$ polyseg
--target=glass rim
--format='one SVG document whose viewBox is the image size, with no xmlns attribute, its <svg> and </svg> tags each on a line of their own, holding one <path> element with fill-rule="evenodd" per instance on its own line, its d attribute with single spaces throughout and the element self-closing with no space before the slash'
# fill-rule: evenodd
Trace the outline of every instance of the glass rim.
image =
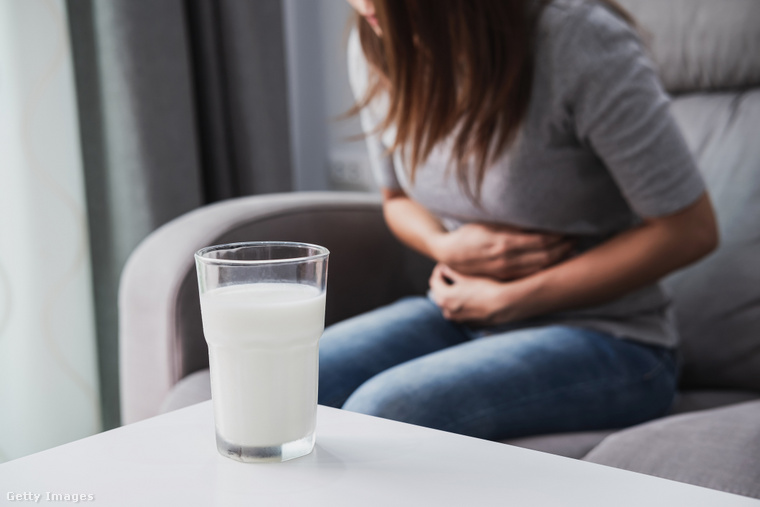
<svg viewBox="0 0 760 507">
<path fill-rule="evenodd" d="M 293 264 L 320 260 L 328 257 L 330 253 L 328 249 L 322 246 L 303 242 L 279 241 L 252 241 L 248 242 L 238 242 L 207 246 L 198 250 L 194 255 L 196 260 L 205 264 L 221 266 L 240 266 L 284 264 Z M 310 255 L 302 255 L 295 257 L 289 257 L 278 259 L 255 259 L 249 260 L 227 259 L 216 259 L 205 256 L 211 252 L 244 248 L 267 247 L 277 247 L 275 246 L 308 249 L 313 249 L 318 252 Z"/>
</svg>

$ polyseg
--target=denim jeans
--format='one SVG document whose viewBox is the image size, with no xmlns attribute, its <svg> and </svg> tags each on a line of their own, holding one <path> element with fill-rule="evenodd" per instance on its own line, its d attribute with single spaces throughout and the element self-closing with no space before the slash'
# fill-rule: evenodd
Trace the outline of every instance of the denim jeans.
<svg viewBox="0 0 760 507">
<path fill-rule="evenodd" d="M 672 350 L 617 338 L 592 330 L 560 325 L 493 332 L 478 330 L 446 320 L 433 302 L 423 297 L 412 297 L 339 323 L 326 329 L 320 342 L 319 402 L 325 405 L 481 438 L 499 440 L 535 434 L 617 428 L 639 423 L 666 413 L 674 399 L 676 386 L 676 360 Z"/>
</svg>

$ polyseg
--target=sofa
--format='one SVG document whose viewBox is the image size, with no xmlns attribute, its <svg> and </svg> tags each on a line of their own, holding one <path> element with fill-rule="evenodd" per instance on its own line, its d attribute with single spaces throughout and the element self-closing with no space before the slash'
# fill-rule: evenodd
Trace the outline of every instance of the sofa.
<svg viewBox="0 0 760 507">
<path fill-rule="evenodd" d="M 640 24 L 665 87 L 673 97 L 672 110 L 699 165 L 715 205 L 721 237 L 720 248 L 704 260 L 663 280 L 671 298 L 682 338 L 679 395 L 669 415 L 634 427 L 568 434 L 538 435 L 506 443 L 753 497 L 760 498 L 760 1 L 750 0 L 620 0 Z M 172 221 L 150 234 L 131 255 L 122 274 L 119 296 L 119 336 L 122 421 L 128 423 L 210 398 L 207 350 L 202 331 L 193 253 L 203 246 L 229 242 L 261 240 L 291 240 L 325 245 L 331 252 L 326 321 L 327 325 L 408 295 L 425 293 L 431 262 L 398 243 L 384 224 L 379 195 L 367 192 L 300 192 L 239 198 L 202 207 Z"/>
</svg>

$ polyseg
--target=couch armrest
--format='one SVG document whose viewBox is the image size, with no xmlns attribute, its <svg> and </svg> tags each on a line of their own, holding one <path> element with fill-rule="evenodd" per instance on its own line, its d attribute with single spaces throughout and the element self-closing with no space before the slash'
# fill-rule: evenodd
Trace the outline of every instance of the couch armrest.
<svg viewBox="0 0 760 507">
<path fill-rule="evenodd" d="M 160 405 L 173 385 L 185 376 L 207 366 L 207 351 L 202 332 L 193 253 L 204 246 L 229 242 L 264 240 L 299 241 L 323 245 L 331 251 L 329 267 L 326 323 L 331 323 L 392 301 L 404 295 L 425 292 L 431 263 L 401 245 L 384 225 L 379 195 L 365 193 L 321 192 L 254 196 L 230 200 L 202 207 L 171 221 L 150 234 L 132 253 L 122 273 L 119 294 L 119 337 L 122 422 L 129 423 L 158 414 Z"/>
</svg>

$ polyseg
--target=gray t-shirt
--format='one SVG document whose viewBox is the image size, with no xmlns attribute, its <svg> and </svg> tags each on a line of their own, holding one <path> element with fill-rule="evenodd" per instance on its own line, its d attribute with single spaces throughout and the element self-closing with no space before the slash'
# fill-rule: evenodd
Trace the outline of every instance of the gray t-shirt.
<svg viewBox="0 0 760 507">
<path fill-rule="evenodd" d="M 449 231 L 467 222 L 501 223 L 532 230 L 559 233 L 577 237 L 585 250 L 639 223 L 642 217 L 666 216 L 690 205 L 705 191 L 703 182 L 683 138 L 669 111 L 669 101 L 634 29 L 603 5 L 591 0 L 554 0 L 541 14 L 537 34 L 533 89 L 528 111 L 515 144 L 485 173 L 480 206 L 476 206 L 462 191 L 450 166 L 450 139 L 440 144 L 418 169 L 412 185 L 399 155 L 385 156 L 386 148 L 392 144 L 395 134 L 392 128 L 379 135 L 370 135 L 367 141 L 376 181 L 385 188 L 400 188 L 440 218 Z M 548 315 L 504 327 L 520 327 L 559 323 L 585 327 L 652 344 L 676 346 L 678 336 L 668 308 L 669 300 L 657 283 L 603 305 Z M 349 39 L 349 72 L 355 95 L 363 98 L 367 85 L 367 67 L 356 32 Z M 362 111 L 361 120 L 365 132 L 371 132 L 383 118 L 388 99 L 381 98 Z"/>
</svg>

